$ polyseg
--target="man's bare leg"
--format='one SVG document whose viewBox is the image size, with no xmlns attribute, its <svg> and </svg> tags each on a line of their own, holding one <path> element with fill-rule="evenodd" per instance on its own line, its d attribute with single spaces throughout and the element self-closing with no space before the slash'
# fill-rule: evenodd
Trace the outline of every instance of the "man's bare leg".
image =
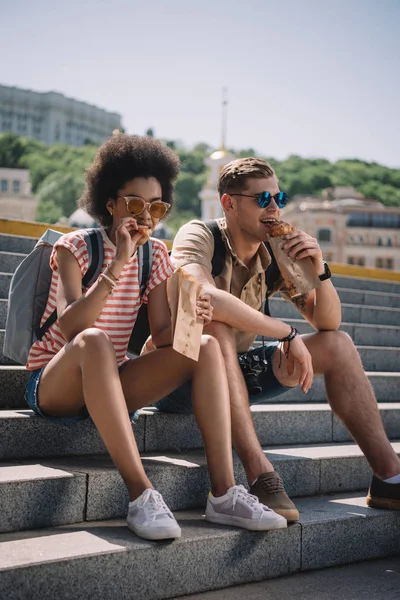
<svg viewBox="0 0 400 600">
<path fill-rule="evenodd" d="M 250 410 L 248 392 L 238 361 L 235 341 L 232 329 L 224 324 L 217 322 L 213 322 L 205 328 L 205 332 L 216 338 L 220 345 L 226 368 L 230 396 L 232 431 L 232 440 L 233 446 L 245 470 L 248 482 L 252 484 L 260 475 L 275 470 L 265 455 L 258 440 Z"/>
<path fill-rule="evenodd" d="M 365 373 L 358 353 L 351 339 L 346 333 L 338 331 L 331 331 L 301 336 L 305 343 L 312 357 L 315 375 L 324 374 L 327 398 L 333 411 L 344 424 L 363 452 L 376 476 L 383 480 L 400 473 L 400 460 L 392 448 L 384 430 L 377 403 L 371 386 Z M 274 361 L 274 372 L 281 383 L 291 386 L 296 385 L 299 377 L 296 371 L 291 378 L 287 373 L 287 362 L 284 356 L 280 357 L 277 352 Z M 283 361 L 279 369 L 279 360 Z"/>
</svg>

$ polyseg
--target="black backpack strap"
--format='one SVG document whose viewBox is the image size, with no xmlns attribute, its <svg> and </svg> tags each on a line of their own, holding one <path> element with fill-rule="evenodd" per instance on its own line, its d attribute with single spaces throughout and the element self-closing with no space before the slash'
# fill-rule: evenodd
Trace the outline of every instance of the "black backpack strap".
<svg viewBox="0 0 400 600">
<path fill-rule="evenodd" d="M 212 272 L 211 274 L 213 278 L 217 277 L 222 272 L 225 265 L 226 253 L 226 249 L 222 237 L 221 231 L 216 220 L 211 220 L 204 223 L 208 229 L 209 229 L 213 236 L 214 240 L 214 251 L 212 259 Z"/>
<path fill-rule="evenodd" d="M 140 296 L 143 296 L 147 286 L 147 284 L 151 270 L 152 262 L 152 244 L 150 238 L 147 242 L 138 248 L 138 260 L 139 276 L 140 292 Z"/>
<path fill-rule="evenodd" d="M 281 276 L 280 270 L 270 245 L 268 242 L 263 242 L 268 251 L 271 257 L 271 263 L 268 267 L 265 272 L 265 280 L 267 289 L 266 296 L 264 304 L 264 314 L 270 317 L 269 302 L 269 293 L 273 288 L 275 284 Z"/>
<path fill-rule="evenodd" d="M 87 271 L 82 280 L 82 287 L 86 288 L 93 284 L 100 274 L 102 268 L 104 257 L 104 250 L 102 236 L 99 229 L 89 229 L 84 232 L 85 241 L 87 246 L 89 257 L 89 266 Z"/>
<path fill-rule="evenodd" d="M 104 257 L 104 250 L 101 232 L 99 229 L 89 229 L 84 231 L 84 236 L 88 251 L 89 259 L 89 266 L 87 271 L 82 280 L 82 287 L 83 289 L 88 287 L 94 283 L 101 271 Z M 57 321 L 57 310 L 55 310 L 48 318 L 35 332 L 37 340 L 41 340 L 50 327 Z"/>
</svg>

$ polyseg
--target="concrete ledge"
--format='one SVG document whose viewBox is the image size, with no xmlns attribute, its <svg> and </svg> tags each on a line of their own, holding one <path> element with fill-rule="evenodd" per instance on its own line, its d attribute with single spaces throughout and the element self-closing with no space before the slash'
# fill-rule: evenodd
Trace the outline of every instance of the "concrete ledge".
<svg viewBox="0 0 400 600">
<path fill-rule="evenodd" d="M 182 528 L 182 538 L 178 541 L 153 543 L 138 539 L 127 529 L 123 521 L 109 521 L 57 527 L 52 529 L 25 533 L 3 534 L 0 538 L 0 583 L 4 596 L 9 600 L 28 598 L 75 600 L 77 589 L 84 598 L 106 598 L 110 600 L 131 600 L 133 589 L 135 600 L 158 600 L 292 574 L 300 571 L 390 555 L 400 552 L 400 516 L 389 511 L 377 511 L 363 506 L 363 499 L 354 494 L 299 500 L 301 521 L 285 530 L 263 533 L 253 533 L 227 527 L 213 526 L 204 521 L 199 511 L 184 512 L 175 514 Z"/>
<path fill-rule="evenodd" d="M 55 456 L 98 454 L 103 455 L 107 453 L 104 445 L 94 425 L 90 419 L 76 423 L 67 424 L 55 422 L 36 416 L 30 409 L 18 411 L 0 411 L 0 460 Z M 143 451 L 144 445 L 144 421 L 133 427 L 139 451 Z"/>
<path fill-rule="evenodd" d="M 376 324 L 398 326 L 400 325 L 400 309 L 396 308 L 391 308 L 361 305 L 347 304 L 342 304 L 342 316 L 343 322 L 350 323 Z M 292 304 L 280 298 L 272 298 L 269 303 L 272 316 L 281 319 L 294 318 L 298 318 L 298 313 Z"/>
<path fill-rule="evenodd" d="M 286 446 L 265 449 L 266 454 L 282 477 L 288 494 L 294 498 L 321 494 L 362 490 L 365 498 L 371 478 L 371 471 L 359 448 L 354 444 L 324 444 L 326 445 Z M 172 510 L 178 510 L 205 507 L 210 485 L 204 451 L 189 451 L 182 454 L 171 452 L 142 454 L 142 460 L 146 471 L 155 488 L 159 490 Z M 97 520 L 122 517 L 126 516 L 129 498 L 124 483 L 109 457 L 89 456 L 53 459 L 42 459 L 39 464 L 54 469 L 60 469 L 69 473 L 85 475 L 87 483 L 86 519 Z M 236 482 L 247 486 L 245 474 L 239 461 L 235 458 L 234 462 Z M 399 455 L 400 442 L 393 442 L 392 446 Z M 10 495 L 8 501 L 13 503 Z"/>
<path fill-rule="evenodd" d="M 3 532 L 82 521 L 85 517 L 86 493 L 86 475 L 77 473 L 73 474 L 64 471 L 37 464 L 33 465 L 0 465 L 1 508 L 0 515 L 0 531 Z"/>
</svg>

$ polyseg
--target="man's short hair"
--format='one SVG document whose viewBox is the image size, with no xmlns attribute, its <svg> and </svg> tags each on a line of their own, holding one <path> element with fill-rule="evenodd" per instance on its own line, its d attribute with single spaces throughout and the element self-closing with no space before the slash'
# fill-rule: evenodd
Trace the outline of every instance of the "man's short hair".
<svg viewBox="0 0 400 600">
<path fill-rule="evenodd" d="M 248 157 L 234 160 L 223 167 L 220 173 L 218 184 L 218 191 L 221 199 L 224 193 L 241 192 L 246 188 L 247 180 L 251 178 L 258 178 L 260 179 L 269 178 L 275 175 L 274 170 L 268 162 L 259 158 Z"/>
</svg>

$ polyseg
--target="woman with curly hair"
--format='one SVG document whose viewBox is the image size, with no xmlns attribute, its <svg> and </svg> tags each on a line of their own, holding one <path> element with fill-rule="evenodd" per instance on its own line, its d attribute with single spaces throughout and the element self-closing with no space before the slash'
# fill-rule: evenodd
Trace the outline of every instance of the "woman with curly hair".
<svg viewBox="0 0 400 600">
<path fill-rule="evenodd" d="M 98 280 L 82 293 L 82 279 L 89 266 L 88 251 L 82 231 L 75 231 L 61 237 L 55 245 L 50 260 L 53 271 L 48 301 L 42 322 L 57 308 L 58 319 L 40 340 L 34 343 L 28 356 L 27 369 L 32 371 L 27 386 L 26 398 L 29 405 L 38 415 L 60 421 L 77 421 L 88 418 L 92 419 L 127 487 L 130 499 L 127 525 L 139 536 L 148 539 L 180 538 L 181 530 L 159 492 L 155 491 L 143 468 L 132 430 L 129 413 L 157 401 L 188 380 L 192 378 L 194 413 L 204 441 L 212 489 L 207 502 L 207 517 L 214 522 L 230 523 L 250 529 L 268 529 L 286 526 L 286 521 L 262 505 L 241 486 L 235 486 L 232 463 L 229 396 L 223 360 L 218 343 L 213 337 L 203 335 L 198 363 L 172 350 L 171 321 L 166 292 L 166 281 L 173 271 L 164 242 L 152 238 L 153 262 L 146 289 L 141 299 L 139 287 L 137 248 L 142 245 L 171 206 L 173 199 L 173 183 L 179 172 L 179 158 L 160 142 L 151 138 L 117 134 L 104 143 L 86 173 L 86 188 L 79 204 L 100 223 L 104 249 L 104 262 Z M 132 360 L 126 357 L 127 346 L 142 301 L 147 302 L 151 334 L 156 350 Z M 202 296 L 197 303 L 197 313 L 207 324 L 213 316 L 209 297 Z"/>
</svg>

